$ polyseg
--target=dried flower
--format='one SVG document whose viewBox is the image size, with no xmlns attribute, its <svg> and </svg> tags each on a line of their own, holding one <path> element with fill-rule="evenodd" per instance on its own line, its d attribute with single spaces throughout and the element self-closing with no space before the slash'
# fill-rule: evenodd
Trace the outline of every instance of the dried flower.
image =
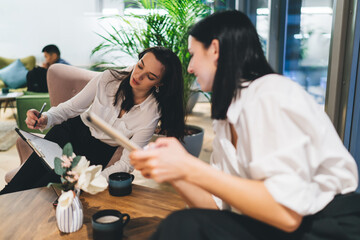
<svg viewBox="0 0 360 240">
<path fill-rule="evenodd" d="M 85 170 L 80 176 L 78 181 L 77 186 L 78 187 L 91 194 L 94 194 L 107 188 L 107 182 L 104 176 L 101 175 L 101 166 L 99 165 L 97 166 L 91 166 L 86 169 Z"/>
<path fill-rule="evenodd" d="M 77 156 L 73 153 L 73 149 L 71 143 L 67 143 L 64 147 L 62 157 L 60 158 L 56 157 L 54 161 L 55 169 L 54 169 L 57 174 L 61 176 L 61 183 L 49 183 L 48 187 L 52 185 L 64 191 L 58 201 L 61 206 L 69 206 L 73 200 L 74 196 L 74 192 L 75 188 L 88 192 L 91 194 L 95 194 L 104 190 L 107 188 L 108 184 L 105 178 L 100 174 L 102 169 L 102 165 L 93 166 L 89 166 L 90 162 L 86 158 L 82 156 Z"/>
<path fill-rule="evenodd" d="M 70 206 L 74 198 L 74 192 L 72 191 L 66 191 L 68 192 L 63 192 L 59 198 L 58 200 L 58 204 L 62 207 L 66 208 Z"/>
</svg>

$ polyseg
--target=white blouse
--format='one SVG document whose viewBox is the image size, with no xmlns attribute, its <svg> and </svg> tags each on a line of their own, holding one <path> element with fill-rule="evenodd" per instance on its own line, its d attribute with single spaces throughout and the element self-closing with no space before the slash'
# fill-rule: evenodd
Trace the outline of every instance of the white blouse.
<svg viewBox="0 0 360 240">
<path fill-rule="evenodd" d="M 320 106 L 298 84 L 283 76 L 272 74 L 260 78 L 251 83 L 248 87 L 241 90 L 241 96 L 232 102 L 227 112 L 227 120 L 214 120 L 213 127 L 216 134 L 213 144 L 213 152 L 210 163 L 216 168 L 230 174 L 249 179 L 263 180 L 267 189 L 276 201 L 303 216 L 313 214 L 321 210 L 339 193 L 343 194 L 354 191 L 357 187 L 358 181 L 357 164 L 344 146 L 327 115 Z M 228 209 L 237 211 L 216 196 L 212 196 L 220 209 Z M 238 138 L 235 149 L 231 142 L 230 123 L 234 126 Z"/>
<path fill-rule="evenodd" d="M 90 111 L 101 117 L 106 122 L 123 133 L 123 134 L 142 147 L 148 143 L 152 136 L 157 125 L 160 115 L 158 108 L 158 104 L 154 96 L 150 94 L 145 101 L 138 105 L 134 105 L 130 111 L 126 113 L 120 118 L 118 118 L 121 108 L 121 101 L 118 102 L 116 106 L 113 106 L 114 96 L 119 86 L 120 82 L 113 77 L 110 71 L 106 71 L 95 77 L 75 96 L 67 101 L 49 109 L 49 111 L 44 113 L 48 118 L 48 123 L 46 129 L 79 115 L 86 126 L 90 129 L 91 135 L 109 145 L 114 146 L 118 145 L 114 140 L 102 131 L 94 128 L 88 122 L 85 116 L 85 112 Z M 102 173 L 106 178 L 112 173 L 121 171 L 128 172 L 134 171 L 129 161 L 129 151 L 124 148 L 121 158 L 113 165 L 105 169 Z"/>
</svg>

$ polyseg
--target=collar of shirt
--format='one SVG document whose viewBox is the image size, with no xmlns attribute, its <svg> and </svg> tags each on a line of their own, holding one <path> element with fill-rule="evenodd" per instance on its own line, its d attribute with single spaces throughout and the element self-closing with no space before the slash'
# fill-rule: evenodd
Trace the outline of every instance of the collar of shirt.
<svg viewBox="0 0 360 240">
<path fill-rule="evenodd" d="M 245 98 L 248 90 L 248 88 L 252 82 L 245 82 L 242 84 L 244 88 L 240 89 L 237 90 L 237 93 L 235 98 L 233 98 L 231 103 L 228 109 L 227 113 L 227 117 L 228 121 L 232 124 L 235 124 L 240 116 L 240 113 L 242 109 L 243 101 L 240 101 L 241 98 Z"/>
<path fill-rule="evenodd" d="M 141 103 L 136 105 L 135 104 L 133 108 L 135 109 L 139 108 L 140 110 L 148 105 L 148 103 L 152 101 L 152 99 L 153 99 L 155 98 L 153 94 L 151 94 Z"/>
</svg>

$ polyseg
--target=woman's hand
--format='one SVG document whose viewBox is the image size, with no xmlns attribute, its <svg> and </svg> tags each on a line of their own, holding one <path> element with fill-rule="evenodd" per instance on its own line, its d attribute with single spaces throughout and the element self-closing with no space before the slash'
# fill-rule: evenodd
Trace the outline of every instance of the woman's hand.
<svg viewBox="0 0 360 240">
<path fill-rule="evenodd" d="M 27 111 L 27 117 L 25 121 L 26 124 L 29 129 L 43 129 L 46 127 L 48 120 L 46 115 L 42 114 L 40 118 L 38 118 L 38 117 L 40 113 L 35 109 L 31 109 Z M 34 128 L 35 122 L 37 122 L 35 127 Z"/>
<path fill-rule="evenodd" d="M 180 179 L 185 179 L 189 168 L 188 167 L 189 160 L 192 160 L 192 157 L 175 138 L 158 138 L 155 143 L 150 143 L 146 149 L 147 150 L 138 150 L 131 153 L 130 156 L 131 163 L 136 169 L 140 171 L 144 177 L 151 178 L 158 182 L 167 182 Z"/>
</svg>

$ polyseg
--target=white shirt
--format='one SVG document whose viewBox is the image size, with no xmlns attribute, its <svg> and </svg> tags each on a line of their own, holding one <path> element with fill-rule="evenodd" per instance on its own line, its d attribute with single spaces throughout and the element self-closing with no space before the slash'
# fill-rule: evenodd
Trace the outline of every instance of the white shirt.
<svg viewBox="0 0 360 240">
<path fill-rule="evenodd" d="M 145 101 L 138 105 L 134 105 L 130 111 L 126 113 L 120 118 L 118 118 L 121 108 L 122 101 L 119 101 L 116 106 L 113 106 L 114 96 L 119 86 L 120 81 L 116 80 L 109 71 L 105 72 L 96 76 L 75 96 L 67 101 L 49 109 L 49 111 L 44 113 L 48 118 L 48 123 L 46 129 L 79 115 L 86 126 L 88 126 L 92 136 L 112 146 L 118 145 L 114 140 L 102 131 L 94 128 L 88 123 L 85 117 L 85 112 L 90 111 L 101 117 L 106 122 L 123 133 L 123 134 L 142 147 L 148 143 L 153 134 L 158 122 L 160 115 L 157 102 L 154 96 L 150 94 Z M 134 171 L 129 161 L 129 151 L 124 148 L 121 158 L 113 165 L 105 169 L 102 173 L 107 179 L 111 173 L 120 171 L 129 172 Z"/>
<path fill-rule="evenodd" d="M 317 103 L 300 86 L 289 79 L 279 75 L 271 74 L 260 78 L 251 83 L 248 87 L 241 90 L 241 96 L 234 100 L 229 107 L 226 120 L 215 120 L 212 125 L 216 134 L 213 144 L 213 153 L 211 159 L 211 163 L 214 167 L 232 175 L 255 180 L 263 180 L 267 189 L 276 201 L 303 216 L 313 214 L 323 209 L 333 198 L 337 194 L 355 191 L 358 183 L 358 175 L 356 162 L 344 146 L 327 115 Z M 228 209 L 237 211 L 216 196 L 212 196 L 220 209 Z M 231 136 L 229 123 L 233 124 L 238 137 L 235 149 L 231 142 Z"/>
</svg>

